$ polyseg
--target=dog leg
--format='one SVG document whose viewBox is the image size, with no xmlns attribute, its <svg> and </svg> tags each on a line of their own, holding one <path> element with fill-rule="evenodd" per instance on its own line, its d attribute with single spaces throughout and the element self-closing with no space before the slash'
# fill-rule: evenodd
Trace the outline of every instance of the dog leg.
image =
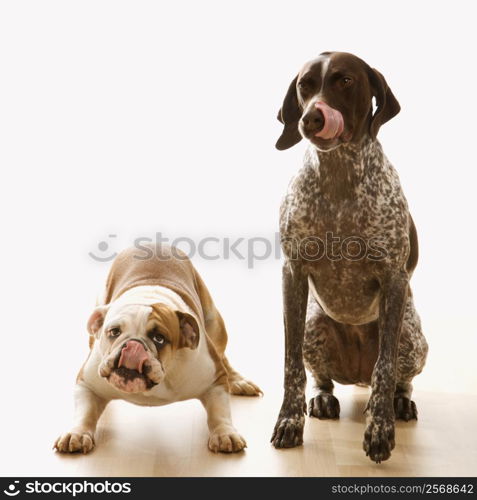
<svg viewBox="0 0 477 500">
<path fill-rule="evenodd" d="M 411 400 L 412 390 L 412 379 L 421 372 L 425 364 L 428 350 L 428 345 L 422 332 L 420 319 L 414 307 L 413 300 L 410 292 L 407 299 L 399 348 L 397 364 L 397 380 L 394 398 L 394 410 L 396 419 L 407 421 L 417 418 L 417 411 L 416 404 Z"/>
<path fill-rule="evenodd" d="M 396 383 L 396 373 L 398 349 L 408 288 L 408 277 L 406 272 L 401 272 L 387 277 L 382 284 L 381 298 L 379 308 L 379 355 L 372 374 L 371 383 L 372 392 L 367 407 L 368 417 L 363 446 L 367 456 L 377 463 L 388 459 L 395 444 L 394 411 L 393 402 Z"/>
<path fill-rule="evenodd" d="M 308 290 L 308 279 L 299 263 L 288 261 L 283 268 L 283 289 L 284 311 L 285 343 L 285 361 L 284 396 L 280 412 L 273 433 L 271 441 L 276 448 L 288 448 L 303 444 L 303 434 L 306 409 L 305 391 L 306 377 L 303 355 L 303 346 Z"/>
<path fill-rule="evenodd" d="M 209 430 L 209 437 L 208 446 L 210 450 L 216 453 L 221 452 L 227 453 L 238 452 L 242 450 L 247 446 L 245 440 L 237 431 L 232 424 L 230 408 L 230 399 L 229 394 L 223 385 L 215 385 L 204 394 L 200 399 L 207 413 L 207 418 Z"/>
<path fill-rule="evenodd" d="M 226 369 L 229 382 L 230 389 L 230 393 L 234 395 L 249 396 L 256 396 L 263 395 L 263 391 L 253 382 L 244 378 L 244 377 L 231 366 L 227 358 L 224 355 L 223 359 L 223 363 Z"/>
<path fill-rule="evenodd" d="M 96 428 L 97 422 L 108 402 L 108 401 L 100 397 L 80 382 L 76 385 L 74 394 L 75 404 L 74 420 L 72 429 L 58 438 L 54 445 L 54 449 L 60 452 L 67 453 L 81 452 L 86 453 L 90 452 L 95 446 L 94 435 Z"/>
<path fill-rule="evenodd" d="M 332 381 L 329 379 L 317 383 L 318 394 L 310 400 L 309 405 L 308 413 L 310 417 L 315 417 L 319 419 L 338 419 L 340 414 L 340 406 L 339 401 L 333 394 L 333 390 L 334 386 Z"/>
<path fill-rule="evenodd" d="M 401 420 L 408 421 L 413 419 L 417 420 L 417 408 L 415 402 L 411 400 L 412 390 L 412 383 L 406 383 L 398 382 L 396 385 L 396 389 L 394 397 L 394 411 L 396 420 Z"/>
<path fill-rule="evenodd" d="M 339 400 L 333 395 L 334 384 L 328 374 L 326 355 L 324 351 L 327 337 L 329 334 L 329 327 L 328 322 L 332 320 L 326 316 L 315 299 L 309 294 L 307 310 L 307 316 L 305 328 L 304 349 L 304 357 L 305 365 L 312 374 L 318 391 L 318 395 L 311 399 L 309 403 L 308 413 L 310 417 L 315 417 L 321 419 L 334 419 L 339 418 L 340 410 Z"/>
<path fill-rule="evenodd" d="M 206 287 L 201 278 L 197 274 L 196 279 L 198 284 L 204 310 L 205 324 L 207 333 L 214 345 L 219 355 L 222 356 L 222 361 L 226 370 L 229 383 L 230 393 L 234 395 L 251 396 L 258 396 L 264 394 L 259 387 L 251 381 L 246 379 L 232 367 L 224 353 L 226 348 L 228 335 L 223 318 L 213 303 L 212 299 Z"/>
</svg>

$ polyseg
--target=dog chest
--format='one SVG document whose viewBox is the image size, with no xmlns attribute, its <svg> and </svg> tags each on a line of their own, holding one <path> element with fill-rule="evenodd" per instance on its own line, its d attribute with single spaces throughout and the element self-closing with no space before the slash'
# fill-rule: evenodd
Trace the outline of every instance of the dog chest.
<svg viewBox="0 0 477 500">
<path fill-rule="evenodd" d="M 360 181 L 353 181 L 347 189 L 330 191 L 326 182 L 317 171 L 316 166 L 306 164 L 291 183 L 287 194 L 282 204 L 280 214 L 280 231 L 282 247 L 286 257 L 293 260 L 303 260 L 310 263 L 317 263 L 321 266 L 333 262 L 335 267 L 341 261 L 360 261 L 372 268 L 383 265 L 404 263 L 409 252 L 409 221 L 407 215 L 407 204 L 391 166 L 385 169 L 370 170 L 359 176 Z M 345 182 L 337 176 L 336 183 Z"/>
</svg>

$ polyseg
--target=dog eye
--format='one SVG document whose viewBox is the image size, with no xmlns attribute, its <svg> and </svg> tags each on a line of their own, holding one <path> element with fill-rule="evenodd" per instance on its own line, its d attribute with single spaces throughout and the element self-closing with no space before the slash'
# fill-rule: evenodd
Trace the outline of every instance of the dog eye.
<svg viewBox="0 0 477 500">
<path fill-rule="evenodd" d="M 352 78 L 346 76 L 342 78 L 341 81 L 343 87 L 349 87 L 353 82 Z"/>
<path fill-rule="evenodd" d="M 119 327 L 110 328 L 108 332 L 110 336 L 115 337 L 119 336 L 121 333 L 121 331 Z"/>
<path fill-rule="evenodd" d="M 166 342 L 166 338 L 161 334 L 155 334 L 152 336 L 152 340 L 159 346 L 162 347 Z"/>
<path fill-rule="evenodd" d="M 300 80 L 297 85 L 300 91 L 304 91 L 308 90 L 310 86 L 310 82 L 306 80 Z"/>
</svg>

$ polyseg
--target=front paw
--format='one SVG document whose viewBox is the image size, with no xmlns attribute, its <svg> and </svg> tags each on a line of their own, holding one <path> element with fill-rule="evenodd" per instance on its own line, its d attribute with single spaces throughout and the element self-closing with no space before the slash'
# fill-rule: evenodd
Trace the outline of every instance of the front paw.
<svg viewBox="0 0 477 500">
<path fill-rule="evenodd" d="M 315 417 L 321 419 L 338 419 L 340 414 L 340 406 L 339 402 L 337 398 L 331 394 L 322 393 L 318 395 L 314 398 L 310 400 L 309 405 L 309 417 Z"/>
<path fill-rule="evenodd" d="M 291 417 L 279 417 L 275 426 L 271 440 L 272 443 L 275 448 L 289 448 L 298 446 L 303 444 L 303 435 L 305 419 L 303 415 L 295 415 Z"/>
<path fill-rule="evenodd" d="M 89 432 L 85 431 L 80 431 L 78 432 L 69 432 L 62 435 L 57 439 L 53 447 L 55 449 L 59 452 L 66 453 L 72 453 L 81 452 L 85 454 L 89 452 L 94 448 L 95 444 L 93 434 Z"/>
<path fill-rule="evenodd" d="M 247 445 L 245 439 L 232 427 L 230 428 L 223 429 L 212 432 L 209 437 L 208 446 L 211 451 L 215 453 L 221 452 L 224 453 L 233 453 L 242 451 Z"/>
<path fill-rule="evenodd" d="M 363 448 L 367 456 L 376 463 L 380 463 L 390 458 L 391 452 L 395 446 L 395 440 L 394 423 L 392 419 L 377 418 L 371 418 L 365 431 L 364 437 Z"/>
</svg>

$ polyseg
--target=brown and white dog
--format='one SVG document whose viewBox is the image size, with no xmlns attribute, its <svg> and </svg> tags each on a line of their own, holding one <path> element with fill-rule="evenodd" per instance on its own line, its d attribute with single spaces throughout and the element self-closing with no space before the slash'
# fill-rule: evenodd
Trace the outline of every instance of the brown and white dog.
<svg viewBox="0 0 477 500">
<path fill-rule="evenodd" d="M 276 146 L 280 150 L 290 148 L 304 138 L 310 141 L 303 166 L 291 183 L 281 207 L 280 231 L 285 260 L 283 271 L 283 288 L 286 353 L 285 360 L 285 391 L 282 405 L 272 437 L 273 446 L 280 448 L 297 446 L 303 443 L 306 365 L 316 381 L 317 394 L 309 403 L 310 416 L 321 418 L 338 418 L 340 410 L 338 400 L 333 394 L 333 381 L 345 384 L 366 384 L 371 386 L 363 448 L 372 461 L 388 460 L 395 445 L 395 419 L 409 420 L 417 418 L 416 404 L 411 400 L 413 378 L 423 370 L 428 350 L 410 288 L 410 280 L 418 260 L 417 232 L 396 172 L 384 153 L 377 137 L 380 127 L 399 112 L 400 106 L 383 76 L 360 58 L 344 52 L 326 52 L 306 63 L 291 82 L 278 116 L 284 127 Z"/>
<path fill-rule="evenodd" d="M 176 248 L 151 245 L 141 250 L 133 247 L 120 253 L 113 263 L 108 277 L 103 301 L 93 312 L 88 321 L 91 348 L 88 358 L 78 374 L 75 392 L 75 415 L 72 429 L 58 438 L 54 446 L 60 452 L 90 452 L 94 446 L 94 434 L 98 420 L 108 402 L 114 399 L 122 399 L 138 405 L 157 406 L 194 398 L 200 399 L 207 413 L 209 432 L 208 447 L 214 452 L 238 452 L 246 447 L 246 442 L 233 426 L 230 411 L 229 394 L 256 396 L 262 392 L 256 385 L 246 380 L 231 367 L 224 353 L 227 342 L 227 334 L 224 323 L 204 283 L 188 258 Z"/>
</svg>

